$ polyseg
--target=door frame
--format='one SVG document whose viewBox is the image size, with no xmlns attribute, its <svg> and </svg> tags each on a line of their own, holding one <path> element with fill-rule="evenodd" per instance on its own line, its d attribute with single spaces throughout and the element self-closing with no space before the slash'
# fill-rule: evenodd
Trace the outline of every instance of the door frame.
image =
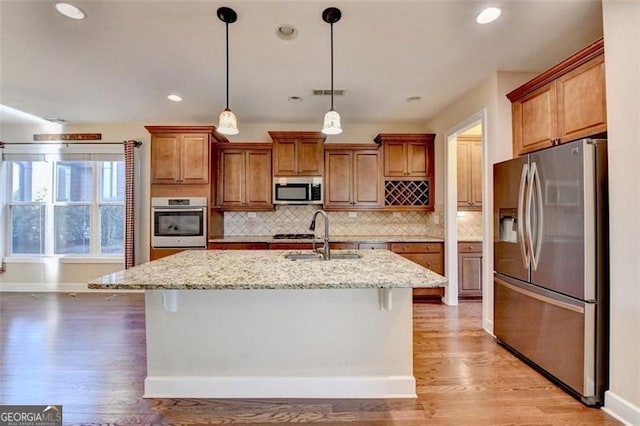
<svg viewBox="0 0 640 426">
<path fill-rule="evenodd" d="M 488 158 L 486 137 L 487 133 L 487 109 L 482 109 L 446 131 L 445 138 L 445 220 L 445 272 L 448 279 L 447 291 L 443 300 L 447 305 L 458 305 L 458 257 L 457 214 L 457 135 L 481 123 L 482 133 L 482 188 L 486 188 L 487 175 L 486 170 Z M 483 270 L 487 270 L 487 259 L 488 241 L 483 238 L 482 245 L 483 257 L 482 264 Z M 483 190 L 483 236 L 486 232 L 486 219 L 488 204 L 484 199 L 487 192 Z M 483 278 L 483 306 L 486 302 L 487 290 L 488 285 Z M 485 313 L 483 308 L 483 318 Z"/>
</svg>

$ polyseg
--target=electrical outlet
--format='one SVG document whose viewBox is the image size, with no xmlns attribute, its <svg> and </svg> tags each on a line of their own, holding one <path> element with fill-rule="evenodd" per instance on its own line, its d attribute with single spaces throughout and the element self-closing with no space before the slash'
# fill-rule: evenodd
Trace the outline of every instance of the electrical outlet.
<svg viewBox="0 0 640 426">
<path fill-rule="evenodd" d="M 247 218 L 256 218 L 256 212 L 248 212 L 247 216 L 249 217 Z"/>
<path fill-rule="evenodd" d="M 392 215 L 392 217 L 397 218 L 401 217 L 401 213 L 399 212 L 393 212 Z"/>
<path fill-rule="evenodd" d="M 357 213 L 355 212 L 349 212 L 348 215 L 348 217 L 352 218 L 356 218 L 357 217 Z"/>
</svg>

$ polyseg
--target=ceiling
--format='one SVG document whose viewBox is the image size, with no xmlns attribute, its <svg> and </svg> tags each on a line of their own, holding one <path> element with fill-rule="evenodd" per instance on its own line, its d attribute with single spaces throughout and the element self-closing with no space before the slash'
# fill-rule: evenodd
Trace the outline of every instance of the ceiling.
<svg viewBox="0 0 640 426">
<path fill-rule="evenodd" d="M 218 6 L 230 6 L 238 13 L 238 21 L 230 25 L 230 107 L 242 122 L 297 123 L 320 122 L 330 103 L 329 96 L 312 96 L 312 90 L 330 88 L 330 27 L 320 16 L 327 6 L 340 7 L 343 18 L 334 25 L 335 89 L 346 89 L 345 96 L 335 98 L 335 109 L 341 113 L 343 122 L 422 123 L 495 71 L 542 71 L 602 36 L 601 1 L 522 0 L 476 1 L 466 0 L 430 1 L 238 1 L 70 0 L 85 11 L 87 18 L 76 22 L 56 13 L 53 1 L 0 1 L 0 103 L 41 117 L 62 119 L 72 124 L 129 123 L 158 124 L 214 124 L 225 105 L 225 24 L 215 16 Z M 483 6 L 500 4 L 503 15 L 493 24 L 479 25 L 474 19 Z M 276 35 L 277 27 L 291 23 L 299 32 L 294 40 L 284 41 Z M 178 93 L 184 100 L 177 104 L 166 99 L 169 93 Z M 13 120 L 11 113 L 0 116 L 5 123 Z M 287 101 L 290 96 L 303 98 L 298 104 Z M 416 103 L 405 101 L 414 95 L 422 99 Z"/>
</svg>

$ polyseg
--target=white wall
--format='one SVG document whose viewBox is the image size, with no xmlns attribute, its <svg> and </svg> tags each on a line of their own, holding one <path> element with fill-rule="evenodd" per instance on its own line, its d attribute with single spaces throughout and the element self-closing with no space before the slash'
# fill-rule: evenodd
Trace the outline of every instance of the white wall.
<svg viewBox="0 0 640 426">
<path fill-rule="evenodd" d="M 638 160 L 640 156 L 640 1 L 604 0 L 603 7 L 607 102 L 610 204 L 610 289 L 611 293 L 610 334 L 610 389 L 605 396 L 605 407 L 631 424 L 640 425 L 640 206 L 640 179 L 638 175 Z"/>
<path fill-rule="evenodd" d="M 427 130 L 437 133 L 436 156 L 436 171 L 437 193 L 444 194 L 445 170 L 445 136 L 457 126 L 482 110 L 486 110 L 485 144 L 483 148 L 485 152 L 483 163 L 483 219 L 484 223 L 483 266 L 483 326 L 488 332 L 493 333 L 493 254 L 491 241 L 493 240 L 493 187 L 492 164 L 512 157 L 511 132 L 511 110 L 510 103 L 505 95 L 537 74 L 531 73 L 496 72 L 444 109 L 426 124 Z"/>
</svg>

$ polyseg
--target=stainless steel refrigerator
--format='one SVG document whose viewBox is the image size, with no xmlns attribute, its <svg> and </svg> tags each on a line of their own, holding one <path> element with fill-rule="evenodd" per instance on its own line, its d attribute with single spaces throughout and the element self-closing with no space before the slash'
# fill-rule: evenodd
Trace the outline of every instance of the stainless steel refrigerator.
<svg viewBox="0 0 640 426">
<path fill-rule="evenodd" d="M 588 405 L 602 405 L 608 381 L 608 217 L 606 139 L 583 139 L 494 164 L 494 333 L 499 342 Z"/>
</svg>

